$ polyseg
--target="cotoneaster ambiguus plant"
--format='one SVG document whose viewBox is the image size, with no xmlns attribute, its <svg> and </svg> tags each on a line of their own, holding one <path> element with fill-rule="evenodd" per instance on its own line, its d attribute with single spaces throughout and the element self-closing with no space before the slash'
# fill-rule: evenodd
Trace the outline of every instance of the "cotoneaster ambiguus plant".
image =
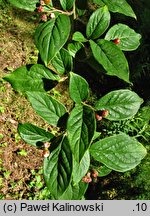
<svg viewBox="0 0 150 216">
<path fill-rule="evenodd" d="M 60 129 L 61 132 L 57 135 L 36 126 L 31 123 L 20 123 L 18 127 L 19 134 L 26 143 L 43 149 L 44 163 L 44 179 L 54 199 L 82 199 L 85 193 L 89 183 L 99 176 L 107 175 L 113 170 L 120 172 L 124 172 L 137 166 L 146 154 L 146 150 L 142 144 L 138 142 L 135 138 L 123 133 L 100 139 L 100 133 L 96 131 L 96 122 L 105 119 L 112 121 L 124 120 L 133 117 L 138 111 L 143 101 L 136 93 L 128 89 L 123 89 L 111 91 L 96 101 L 95 105 L 91 106 L 88 102 L 89 94 L 89 84 L 84 78 L 73 72 L 76 54 L 82 50 L 85 50 L 84 61 L 95 66 L 95 62 L 102 68 L 104 73 L 110 76 L 116 76 L 124 82 L 130 83 L 128 62 L 123 51 L 132 51 L 138 48 L 141 36 L 128 26 L 120 23 L 110 27 L 111 13 L 120 13 L 133 18 L 137 18 L 131 7 L 126 0 L 117 0 L 113 1 L 109 0 L 58 0 L 60 1 L 40 0 L 7 0 L 16 7 L 30 11 L 36 11 L 41 16 L 41 20 L 35 32 L 35 42 L 36 46 L 39 51 L 39 59 L 37 64 L 23 66 L 17 69 L 9 75 L 3 78 L 9 82 L 15 90 L 24 94 L 30 102 L 34 110 L 49 124 Z M 65 106 L 49 94 L 51 89 L 58 83 L 63 82 L 64 79 L 69 79 L 69 94 L 74 103 L 72 110 L 68 110 Z M 102 164 L 101 169 L 97 170 L 90 165 L 91 157 Z M 83 24 L 83 32 L 78 30 L 75 24 L 76 20 Z"/>
</svg>

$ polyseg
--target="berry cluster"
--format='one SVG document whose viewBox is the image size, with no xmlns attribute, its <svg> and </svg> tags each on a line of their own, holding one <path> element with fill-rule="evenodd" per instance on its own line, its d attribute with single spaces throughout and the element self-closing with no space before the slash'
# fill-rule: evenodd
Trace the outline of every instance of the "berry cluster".
<svg viewBox="0 0 150 216">
<path fill-rule="evenodd" d="M 44 148 L 45 148 L 43 151 L 43 155 L 45 158 L 49 157 L 50 153 L 49 149 L 50 145 L 50 143 L 49 142 L 45 142 L 44 144 Z"/>
<path fill-rule="evenodd" d="M 94 180 L 97 179 L 98 175 L 98 172 L 94 169 L 92 169 L 90 173 L 89 171 L 82 179 L 82 182 L 88 183 L 92 182 L 92 178 L 94 178 Z"/>
<path fill-rule="evenodd" d="M 100 121 L 104 118 L 108 116 L 109 112 L 108 110 L 102 110 L 101 115 L 100 115 L 96 113 L 95 116 L 98 122 L 99 121 Z"/>
<path fill-rule="evenodd" d="M 48 13 L 50 14 L 46 13 L 43 13 L 44 11 L 44 5 L 49 5 L 50 4 L 50 0 L 40 0 L 39 4 L 40 2 L 40 6 L 38 8 L 37 6 L 37 11 L 38 13 L 42 13 L 41 17 L 41 20 L 44 22 L 46 22 L 48 18 L 53 19 L 55 18 L 55 14 L 53 13 Z"/>
</svg>

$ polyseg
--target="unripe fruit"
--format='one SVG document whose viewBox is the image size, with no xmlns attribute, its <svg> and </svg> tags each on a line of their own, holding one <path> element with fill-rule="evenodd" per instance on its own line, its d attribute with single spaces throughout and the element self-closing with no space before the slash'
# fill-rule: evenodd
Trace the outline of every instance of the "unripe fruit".
<svg viewBox="0 0 150 216">
<path fill-rule="evenodd" d="M 51 13 L 50 16 L 51 19 L 54 19 L 55 18 L 55 14 L 53 13 Z"/>
<path fill-rule="evenodd" d="M 50 4 L 50 0 L 44 0 L 45 4 L 48 5 Z"/>
<path fill-rule="evenodd" d="M 45 142 L 44 145 L 45 148 L 49 148 L 50 147 L 50 143 L 49 142 Z"/>
<path fill-rule="evenodd" d="M 102 117 L 104 117 L 108 116 L 109 112 L 108 110 L 103 110 L 102 113 Z"/>
<path fill-rule="evenodd" d="M 44 0 L 40 0 L 40 5 L 44 5 L 45 4 Z"/>
<path fill-rule="evenodd" d="M 46 22 L 47 20 L 47 15 L 46 14 L 42 14 L 41 19 L 42 21 Z"/>
<path fill-rule="evenodd" d="M 89 171 L 86 175 L 89 179 L 91 175 L 91 174 Z"/>
<path fill-rule="evenodd" d="M 97 114 L 95 114 L 95 116 L 98 121 L 102 120 L 102 116 L 100 116 Z"/>
<path fill-rule="evenodd" d="M 40 5 L 37 9 L 38 13 L 39 13 L 43 12 L 44 8 L 41 6 Z"/>
<path fill-rule="evenodd" d="M 88 183 L 92 182 L 92 178 L 87 178 L 86 183 Z"/>
<path fill-rule="evenodd" d="M 91 179 L 93 178 L 85 176 L 82 178 L 82 182 L 89 183 L 93 180 Z"/>
<path fill-rule="evenodd" d="M 88 172 L 82 179 L 82 182 L 88 183 L 92 182 L 91 173 L 92 172 Z"/>
<path fill-rule="evenodd" d="M 98 173 L 95 169 L 93 170 L 92 171 L 92 177 L 97 178 L 98 177 Z"/>
<path fill-rule="evenodd" d="M 112 41 L 116 44 L 119 44 L 120 43 L 120 39 L 118 38 L 117 38 Z"/>
<path fill-rule="evenodd" d="M 49 157 L 50 153 L 49 150 L 45 150 L 43 151 L 43 155 L 45 158 Z"/>
</svg>

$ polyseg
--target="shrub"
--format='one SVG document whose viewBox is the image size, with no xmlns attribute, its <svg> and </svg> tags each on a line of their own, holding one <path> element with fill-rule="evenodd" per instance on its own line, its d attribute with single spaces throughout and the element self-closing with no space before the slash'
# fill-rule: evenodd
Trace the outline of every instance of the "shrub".
<svg viewBox="0 0 150 216">
<path fill-rule="evenodd" d="M 15 90 L 21 92 L 27 97 L 35 111 L 49 124 L 60 129 L 57 135 L 29 123 L 19 124 L 18 129 L 20 135 L 23 140 L 29 144 L 43 149 L 44 163 L 44 179 L 53 199 L 82 199 L 85 193 L 89 183 L 99 176 L 107 175 L 113 170 L 120 172 L 124 172 L 137 166 L 146 154 L 146 148 L 134 138 L 124 133 L 114 134 L 109 137 L 101 138 L 101 133 L 96 131 L 96 123 L 106 119 L 109 121 L 117 121 L 130 119 L 137 113 L 143 101 L 136 93 L 128 89 L 120 89 L 109 92 L 99 99 L 92 106 L 89 101 L 89 94 L 90 90 L 88 82 L 81 76 L 74 72 L 75 63 L 78 64 L 78 57 L 82 61 L 89 64 L 97 71 L 105 74 L 109 76 L 115 76 L 130 85 L 128 61 L 122 51 L 132 51 L 138 48 L 141 35 L 137 33 L 127 25 L 119 23 L 114 25 L 110 28 L 111 14 L 117 12 L 136 19 L 136 16 L 130 5 L 124 0 L 113 2 L 109 0 L 96 0 L 90 1 L 84 0 L 80 1 L 78 0 L 42 1 L 36 0 L 32 1 L 9 0 L 14 6 L 31 11 L 35 11 L 40 14 L 41 20 L 35 32 L 35 43 L 39 52 L 39 58 L 37 64 L 33 65 L 26 65 L 19 68 L 9 75 L 3 78 L 10 83 Z M 68 110 L 65 106 L 49 94 L 52 88 L 67 79 L 69 79 L 68 91 L 73 102 L 72 110 Z M 104 165 L 99 169 L 90 165 L 90 157 Z M 81 30 L 80 25 L 76 26 L 77 21 L 83 27 Z"/>
</svg>

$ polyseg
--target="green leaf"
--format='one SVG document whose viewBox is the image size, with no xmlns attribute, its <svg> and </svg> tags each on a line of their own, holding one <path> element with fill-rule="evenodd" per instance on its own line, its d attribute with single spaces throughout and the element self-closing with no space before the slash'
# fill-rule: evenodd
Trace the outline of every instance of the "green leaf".
<svg viewBox="0 0 150 216">
<path fill-rule="evenodd" d="M 103 177 L 106 176 L 112 172 L 113 171 L 106 166 L 104 165 L 100 167 L 98 171 L 98 175 L 99 177 Z"/>
<path fill-rule="evenodd" d="M 41 23 L 36 30 L 35 35 L 35 43 L 40 53 L 41 58 L 46 65 L 50 62 L 63 46 L 66 42 L 69 36 L 70 32 L 71 25 L 70 24 L 70 20 L 68 16 L 63 14 L 59 14 L 56 18 L 50 20 L 45 23 Z"/>
<path fill-rule="evenodd" d="M 86 191 L 88 187 L 88 184 L 81 181 L 78 184 L 74 185 L 72 184 L 74 183 L 69 184 L 68 188 L 67 189 L 63 194 L 63 195 L 59 197 L 59 200 L 81 200 L 83 198 Z"/>
<path fill-rule="evenodd" d="M 130 118 L 134 116 L 137 112 L 143 102 L 143 98 L 142 100 L 135 92 L 125 89 L 121 89 L 123 90 L 118 90 L 112 91 L 107 94 L 97 101 L 95 105 L 96 110 L 108 110 L 109 114 L 104 118 L 106 118 L 110 120 L 122 120 Z"/>
<path fill-rule="evenodd" d="M 29 144 L 30 144 L 37 147 L 39 146 L 38 143 L 39 142 L 44 142 L 49 141 L 55 136 L 49 132 L 45 131 L 45 130 L 34 125 L 29 123 L 21 124 L 21 122 L 18 126 L 18 130 L 19 134 L 23 140 Z"/>
<path fill-rule="evenodd" d="M 92 141 L 93 139 L 93 141 L 100 137 L 101 133 L 102 132 L 99 132 L 95 131 Z"/>
<path fill-rule="evenodd" d="M 107 6 L 103 6 L 105 7 L 102 7 L 96 10 L 91 16 L 87 24 L 86 30 L 86 34 L 88 38 L 95 39 L 101 36 L 105 31 L 108 27 L 110 23 L 110 14 L 108 10 Z"/>
<path fill-rule="evenodd" d="M 105 4 L 102 0 L 92 0 L 93 3 L 97 4 L 102 7 L 106 5 Z"/>
<path fill-rule="evenodd" d="M 51 80 L 55 80 L 59 81 L 60 80 L 60 76 L 56 74 L 48 68 L 43 65 L 39 64 L 37 64 L 33 65 L 30 69 L 30 73 L 29 73 L 32 78 L 34 79 L 38 78 L 40 79 L 45 78 Z"/>
<path fill-rule="evenodd" d="M 67 111 L 63 104 L 62 104 L 52 97 L 46 94 L 47 93 L 35 92 L 27 92 L 28 99 L 30 102 L 32 106 L 37 113 L 38 114 L 46 121 L 51 125 L 56 126 L 57 126 L 59 120 Z"/>
<path fill-rule="evenodd" d="M 74 106 L 76 107 L 71 111 L 67 124 L 67 128 L 69 143 L 73 154 L 76 161 L 79 163 L 84 155 L 86 151 L 89 147 L 91 143 L 93 136 L 95 132 L 95 116 L 94 112 L 91 108 L 87 106 L 78 105 Z"/>
<path fill-rule="evenodd" d="M 39 3 L 39 0 L 31 0 L 33 1 L 29 0 L 8 0 L 8 2 L 18 8 L 23 9 L 30 11 L 34 11 L 36 8 L 37 3 Z"/>
<path fill-rule="evenodd" d="M 96 59 L 98 63 L 102 65 L 107 72 L 107 75 L 116 76 L 121 79 L 129 83 L 130 83 L 129 78 L 129 67 L 126 58 L 123 53 L 113 42 L 102 39 L 99 39 L 96 44 L 94 41 L 90 40 L 90 44 L 94 58 Z"/>
<path fill-rule="evenodd" d="M 68 50 L 71 56 L 75 58 L 76 53 L 83 47 L 83 44 L 79 42 L 75 42 L 73 43 L 69 43 L 68 46 Z"/>
<path fill-rule="evenodd" d="M 83 101 L 84 101 L 88 98 L 89 94 L 89 86 L 86 80 L 80 76 L 72 72 L 70 72 L 70 77 L 69 90 L 70 96 L 74 102 L 79 103 L 79 104 Z"/>
<path fill-rule="evenodd" d="M 73 167 L 73 180 L 74 184 L 78 184 L 82 178 L 84 175 L 85 177 L 85 175 L 89 169 L 90 163 L 90 157 L 89 150 L 87 150 L 79 163 L 75 160 L 73 160 L 74 164 Z"/>
<path fill-rule="evenodd" d="M 80 42 L 87 42 L 87 40 L 82 33 L 77 31 L 77 32 L 74 33 L 72 39 L 72 40 Z"/>
<path fill-rule="evenodd" d="M 125 134 L 118 134 L 120 135 L 116 135 L 109 137 L 105 138 L 93 144 L 90 149 L 90 152 L 94 159 L 102 163 L 110 169 L 121 172 L 124 172 L 129 170 L 132 169 L 138 165 L 145 156 L 146 154 L 146 150 L 142 144 L 138 142 L 135 138 L 132 138 Z"/>
<path fill-rule="evenodd" d="M 58 147 L 52 151 L 51 152 L 49 157 L 44 159 L 44 178 L 46 182 L 47 187 L 49 188 L 50 192 L 55 198 L 55 199 L 59 199 L 67 189 L 71 181 L 72 171 L 72 154 L 69 146 L 67 137 L 63 137 L 59 144 L 58 142 Z"/>
<path fill-rule="evenodd" d="M 69 10 L 73 7 L 74 1 L 75 0 L 60 0 L 61 5 L 64 11 L 65 10 Z"/>
<path fill-rule="evenodd" d="M 104 4 L 106 4 L 109 10 L 115 13 L 117 12 L 125 15 L 128 16 L 135 18 L 136 18 L 136 16 L 130 5 L 128 4 L 126 0 L 112 0 L 114 1 L 106 0 L 95 0 L 93 1 L 101 6 Z"/>
<path fill-rule="evenodd" d="M 51 85 L 53 84 L 49 82 L 52 80 L 59 80 L 60 78 L 59 76 L 55 74 L 50 70 L 42 65 L 38 64 L 37 64 L 33 66 L 28 70 L 27 66 L 23 66 L 15 70 L 15 71 L 8 75 L 3 78 L 3 79 L 7 81 L 11 84 L 14 89 L 15 90 L 24 93 L 27 91 L 33 91 L 44 92 L 49 89 L 46 89 L 54 86 Z M 46 81 L 49 85 L 48 88 L 46 85 Z"/>
<path fill-rule="evenodd" d="M 88 184 L 81 181 L 79 183 L 73 186 L 72 187 L 73 194 L 72 195 L 72 200 L 81 200 L 83 198 L 86 191 L 88 187 Z"/>
<path fill-rule="evenodd" d="M 70 72 L 72 70 L 73 66 L 72 56 L 70 54 L 66 49 L 62 48 L 56 55 L 52 60 L 51 63 L 56 70 L 59 74 L 64 74 L 66 72 Z"/>
<path fill-rule="evenodd" d="M 136 50 L 140 44 L 141 35 L 137 33 L 132 29 L 127 26 L 128 25 L 121 24 L 117 24 L 110 28 L 105 37 L 106 40 L 113 40 L 118 38 L 120 39 L 120 43 L 116 45 L 122 50 L 127 51 L 129 51 Z"/>
</svg>

